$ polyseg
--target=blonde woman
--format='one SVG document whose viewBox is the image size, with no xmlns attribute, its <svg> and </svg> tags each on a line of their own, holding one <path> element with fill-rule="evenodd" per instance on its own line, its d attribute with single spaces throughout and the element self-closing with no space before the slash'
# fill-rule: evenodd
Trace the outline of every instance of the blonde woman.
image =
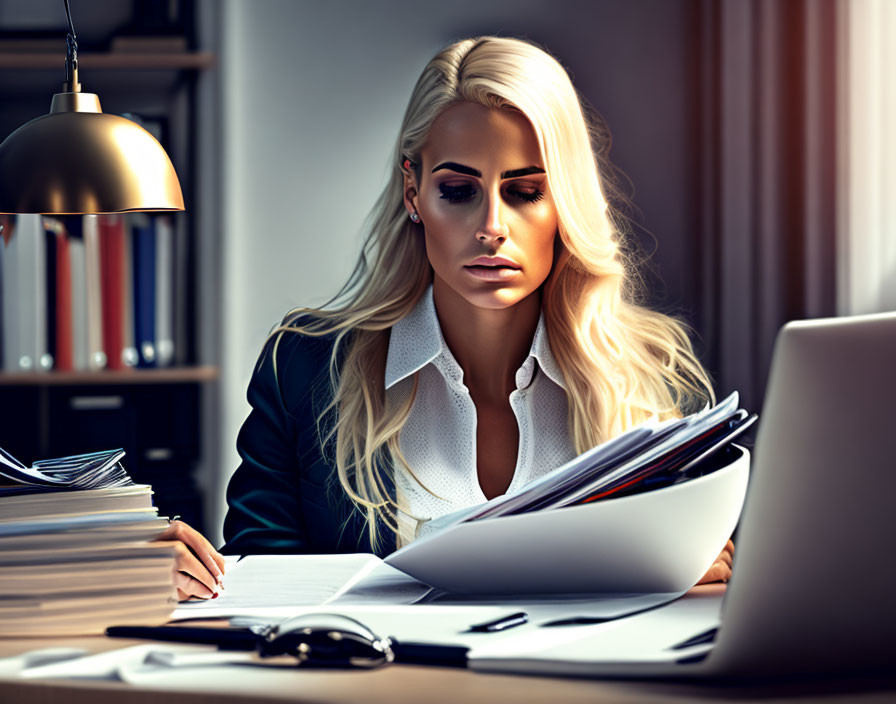
<svg viewBox="0 0 896 704">
<path fill-rule="evenodd" d="M 626 259 L 622 234 L 610 209 L 586 117 L 565 69 L 532 43 L 509 38 L 483 37 L 455 42 L 428 63 L 413 91 L 393 155 L 391 177 L 376 208 L 360 262 L 332 308 L 296 310 L 270 335 L 247 391 L 252 410 L 237 439 L 242 462 L 229 484 L 224 553 L 325 553 L 371 551 L 383 555 L 416 538 L 428 520 L 515 489 L 655 414 L 669 418 L 713 398 L 711 386 L 679 322 L 637 305 L 636 276 Z M 733 547 L 730 542 L 704 581 L 728 578 Z"/>
</svg>

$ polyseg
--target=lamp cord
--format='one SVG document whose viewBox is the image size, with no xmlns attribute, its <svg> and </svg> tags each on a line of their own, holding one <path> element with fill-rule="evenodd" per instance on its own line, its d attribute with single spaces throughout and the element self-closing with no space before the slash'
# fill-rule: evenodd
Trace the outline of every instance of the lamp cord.
<svg viewBox="0 0 896 704">
<path fill-rule="evenodd" d="M 66 38 L 67 46 L 67 50 L 70 58 L 77 60 L 77 40 L 71 14 L 69 0 L 64 0 L 64 4 L 69 25 L 69 33 Z"/>
<path fill-rule="evenodd" d="M 69 0 L 63 0 L 69 25 L 69 32 L 66 38 L 67 53 L 66 62 L 66 79 L 64 92 L 80 92 L 80 84 L 78 78 L 78 45 L 71 14 Z"/>
</svg>

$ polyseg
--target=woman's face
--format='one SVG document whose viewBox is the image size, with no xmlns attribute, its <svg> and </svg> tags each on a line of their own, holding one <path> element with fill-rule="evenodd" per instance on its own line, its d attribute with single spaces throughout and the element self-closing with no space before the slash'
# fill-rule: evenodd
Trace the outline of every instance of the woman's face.
<svg viewBox="0 0 896 704">
<path fill-rule="evenodd" d="M 434 271 L 434 287 L 447 286 L 475 306 L 493 309 L 511 307 L 537 290 L 546 279 L 552 267 L 554 240 L 557 230 L 557 214 L 548 186 L 538 143 L 532 126 L 520 112 L 507 109 L 494 109 L 471 103 L 460 103 L 445 110 L 434 122 L 421 154 L 420 183 L 412 175 L 406 178 L 405 203 L 410 212 L 418 212 L 424 230 L 427 255 Z"/>
</svg>

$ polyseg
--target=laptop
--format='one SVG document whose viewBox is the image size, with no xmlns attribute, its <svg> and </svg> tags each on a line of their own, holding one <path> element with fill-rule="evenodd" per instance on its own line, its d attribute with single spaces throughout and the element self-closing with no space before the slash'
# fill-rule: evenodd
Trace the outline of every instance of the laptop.
<svg viewBox="0 0 896 704">
<path fill-rule="evenodd" d="M 539 629 L 518 641 L 474 648 L 468 655 L 471 669 L 588 676 L 700 678 L 711 677 L 768 677 L 880 670 L 896 666 L 896 574 L 894 513 L 896 509 L 896 312 L 890 313 L 788 323 L 779 332 L 758 433 L 749 488 L 740 524 L 732 578 L 728 586 L 703 587 L 666 606 L 600 625 Z"/>
</svg>

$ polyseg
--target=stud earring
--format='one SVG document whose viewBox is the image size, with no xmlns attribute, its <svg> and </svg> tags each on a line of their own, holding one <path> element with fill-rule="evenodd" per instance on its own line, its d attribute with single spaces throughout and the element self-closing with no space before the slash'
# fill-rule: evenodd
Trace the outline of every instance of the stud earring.
<svg viewBox="0 0 896 704">
<path fill-rule="evenodd" d="M 416 212 L 412 212 L 411 214 L 410 212 L 410 218 L 414 223 L 418 223 L 420 222 L 420 218 L 418 214 Z"/>
</svg>

